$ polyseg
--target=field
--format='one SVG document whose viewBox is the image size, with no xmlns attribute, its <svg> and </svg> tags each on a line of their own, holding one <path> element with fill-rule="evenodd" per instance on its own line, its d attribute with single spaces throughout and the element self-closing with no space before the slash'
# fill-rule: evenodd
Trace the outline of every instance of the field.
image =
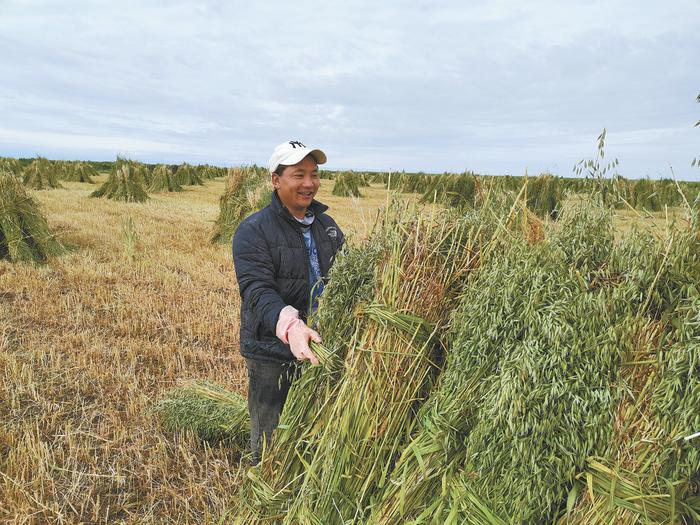
<svg viewBox="0 0 700 525">
<path fill-rule="evenodd" d="M 54 231 L 70 250 L 41 267 L 0 261 L 0 521 L 11 523 L 117 523 L 204 523 L 216 521 L 230 506 L 249 464 L 227 448 L 206 446 L 187 435 L 163 434 L 150 411 L 164 391 L 186 379 L 209 379 L 245 395 L 245 367 L 238 351 L 238 295 L 229 247 L 209 243 L 210 230 L 218 212 L 218 199 L 224 190 L 224 180 L 214 179 L 179 193 L 153 194 L 144 205 L 86 198 L 94 186 L 75 182 L 63 182 L 65 189 L 32 191 Z M 364 237 L 388 194 L 379 183 L 363 189 L 363 199 L 332 196 L 333 181 L 324 180 L 317 198 L 331 207 L 330 212 L 351 240 Z M 644 216 L 633 212 L 618 212 L 617 236 L 625 236 L 631 222 L 643 222 L 649 229 L 664 230 L 668 214 L 661 212 Z"/>
<path fill-rule="evenodd" d="M 245 470 L 238 456 L 220 448 L 206 448 L 188 436 L 163 435 L 149 412 L 163 391 L 185 379 L 207 378 L 244 394 L 247 381 L 238 348 L 239 299 L 229 247 L 209 243 L 210 229 L 218 213 L 218 197 L 223 192 L 224 180 L 216 179 L 176 194 L 153 194 L 145 205 L 86 198 L 95 186 L 64 181 L 65 190 L 32 191 L 54 231 L 71 250 L 43 267 L 0 262 L 0 521 L 13 523 L 80 522 L 211 522 L 225 510 Z M 362 235 L 387 194 L 379 185 L 365 190 L 366 198 L 358 200 L 331 196 L 333 181 L 324 181 L 318 198 L 329 205 L 340 226 L 351 236 Z"/>
</svg>

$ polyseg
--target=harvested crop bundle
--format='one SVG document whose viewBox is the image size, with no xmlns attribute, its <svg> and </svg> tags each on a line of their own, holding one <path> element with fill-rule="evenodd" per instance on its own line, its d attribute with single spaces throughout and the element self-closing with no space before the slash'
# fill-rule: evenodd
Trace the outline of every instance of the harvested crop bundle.
<svg viewBox="0 0 700 525">
<path fill-rule="evenodd" d="M 225 176 L 227 172 L 227 168 L 213 166 L 206 164 L 197 166 L 197 169 L 202 179 L 212 179 L 219 178 Z"/>
<path fill-rule="evenodd" d="M 151 181 L 147 191 L 154 192 L 160 192 L 164 191 L 173 192 L 179 192 L 183 190 L 182 186 L 177 181 L 170 167 L 166 165 L 161 164 L 156 166 L 151 174 Z"/>
<path fill-rule="evenodd" d="M 626 260 L 641 260 L 644 277 L 639 286 L 642 312 L 637 324 L 618 379 L 614 429 L 607 447 L 596 456 L 588 458 L 587 467 L 577 476 L 578 482 L 572 489 L 563 523 L 587 524 L 592 523 L 696 523 L 700 521 L 700 386 L 700 294 L 697 284 L 700 280 L 700 240 L 697 229 L 675 232 L 663 245 L 653 238 L 637 233 L 627 247 Z"/>
<path fill-rule="evenodd" d="M 402 178 L 400 191 L 403 193 L 424 193 L 429 182 L 431 176 L 421 173 L 405 173 Z"/>
<path fill-rule="evenodd" d="M 109 176 L 108 180 L 99 188 L 90 194 L 90 197 L 103 197 L 130 202 L 143 202 L 149 198 L 144 187 L 144 171 L 148 171 L 143 164 L 130 161 L 125 161 L 120 159 L 115 165 Z"/>
<path fill-rule="evenodd" d="M 17 177 L 10 173 L 0 171 L 0 258 L 12 261 L 31 262 L 45 262 L 49 256 L 59 255 L 65 250 L 50 232 L 47 222 L 41 213 L 38 204 L 29 196 Z"/>
<path fill-rule="evenodd" d="M 177 183 L 183 186 L 196 185 L 203 185 L 202 178 L 197 169 L 193 166 L 187 163 L 182 163 L 177 169 L 175 173 L 175 179 Z"/>
<path fill-rule="evenodd" d="M 656 183 L 648 178 L 643 178 L 631 183 L 631 205 L 636 208 L 641 209 L 646 209 L 650 211 L 656 211 L 661 210 L 663 206 L 661 196 L 656 190 Z"/>
<path fill-rule="evenodd" d="M 698 467 L 697 449 L 687 445 L 679 447 L 678 436 L 687 436 L 698 422 L 696 374 L 688 372 L 692 346 L 674 354 L 681 364 L 665 386 L 658 385 L 669 406 L 682 406 L 681 414 L 670 409 L 666 443 L 653 434 L 630 436 L 630 431 L 651 417 L 638 411 L 648 403 L 621 403 L 621 394 L 648 390 L 656 381 L 625 380 L 636 363 L 648 369 L 650 356 L 639 351 L 649 341 L 656 341 L 653 316 L 674 302 L 666 295 L 670 285 L 659 272 L 664 258 L 664 247 L 647 242 L 614 247 L 609 223 L 604 217 L 581 210 L 574 216 L 564 217 L 564 226 L 537 246 L 513 243 L 497 259 L 485 260 L 455 311 L 446 366 L 421 415 L 421 427 L 397 464 L 390 487 L 370 522 L 469 523 L 551 523 L 576 501 L 576 494 L 588 494 L 587 485 L 596 494 L 594 503 L 587 507 L 585 498 L 562 523 L 645 523 L 639 511 L 648 500 L 647 518 L 656 524 L 693 513 Z M 653 465 L 646 477 L 648 481 L 662 473 L 676 486 L 676 502 L 656 486 L 644 494 L 639 483 L 645 466 Z M 631 469 L 618 469 L 616 477 L 607 465 L 621 465 L 621 451 Z M 625 413 L 640 421 L 621 424 L 620 415 Z M 673 465 L 681 465 L 681 475 L 672 473 Z M 689 275 L 686 269 L 671 275 Z M 611 492 L 620 491 L 612 502 Z"/>
<path fill-rule="evenodd" d="M 30 164 L 25 169 L 23 175 L 22 181 L 27 187 L 38 190 L 60 188 L 62 187 L 58 180 L 56 169 L 48 159 L 42 157 L 38 157 Z"/>
<path fill-rule="evenodd" d="M 381 184 L 386 185 L 387 179 L 389 174 L 386 172 L 365 172 L 364 177 L 368 184 Z"/>
<path fill-rule="evenodd" d="M 556 220 L 560 212 L 563 201 L 559 178 L 547 173 L 544 173 L 528 181 L 527 194 L 527 204 L 528 208 L 541 217 L 549 217 Z"/>
<path fill-rule="evenodd" d="M 423 219 L 409 209 L 395 210 L 367 244 L 338 259 L 319 309 L 318 328 L 325 338 L 324 367 L 308 368 L 291 390 L 270 450 L 264 451 L 261 465 L 250 472 L 245 500 L 253 505 L 238 516 L 242 523 L 284 515 L 284 523 L 340 523 L 351 515 L 356 521 L 369 515 L 371 504 L 381 492 L 394 463 L 407 441 L 416 421 L 416 413 L 431 388 L 443 350 L 441 339 L 450 308 L 463 280 L 478 263 L 481 245 L 494 232 L 483 216 L 454 217 L 446 213 L 437 218 Z"/>
<path fill-rule="evenodd" d="M 385 250 L 384 240 L 374 236 L 362 249 L 349 250 L 334 263 L 331 277 L 322 297 L 318 312 L 317 325 L 323 327 L 324 346 L 314 345 L 313 350 L 322 362 L 322 366 L 306 368 L 290 390 L 279 426 L 275 431 L 272 448 L 263 453 L 262 462 L 258 468 L 250 470 L 248 474 L 249 480 L 243 488 L 244 495 L 236 512 L 236 523 L 251 523 L 263 516 L 279 516 L 291 503 L 290 499 L 293 491 L 288 490 L 289 479 L 299 483 L 315 450 L 314 437 L 327 422 L 332 405 L 332 397 L 343 370 L 343 359 L 348 350 L 348 339 L 357 329 L 355 316 L 349 315 L 359 304 L 371 302 L 377 285 L 378 276 L 375 270 Z"/>
<path fill-rule="evenodd" d="M 423 189 L 422 203 L 431 203 L 436 202 L 453 208 L 462 209 L 474 206 L 481 191 L 479 182 L 476 176 L 471 173 L 466 172 L 459 174 L 447 174 L 430 176 L 426 178 L 426 183 Z"/>
<path fill-rule="evenodd" d="M 63 180 L 76 182 L 93 183 L 92 177 L 98 176 L 98 173 L 96 169 L 86 162 L 75 162 L 66 165 L 63 171 L 62 178 Z"/>
<path fill-rule="evenodd" d="M 403 172 L 391 172 L 387 173 L 383 181 L 386 186 L 386 190 L 393 190 L 397 191 L 400 190 L 403 184 L 403 181 L 406 174 L 402 171 Z"/>
<path fill-rule="evenodd" d="M 23 170 L 21 164 L 18 159 L 10 157 L 0 157 L 0 172 L 8 172 L 16 176 L 20 177 Z"/>
<path fill-rule="evenodd" d="M 387 221 L 360 249 L 351 249 L 337 261 L 320 306 L 317 325 L 326 342 L 315 348 L 324 366 L 307 368 L 291 390 L 279 426 L 259 466 L 250 470 L 235 517 L 239 523 L 494 523 L 696 523 L 700 514 L 700 414 L 696 408 L 700 403 L 700 241 L 697 218 L 662 240 L 638 234 L 616 245 L 609 212 L 588 205 L 566 210 L 556 224 L 540 221 L 541 235 L 528 234 L 532 213 L 524 207 L 523 191 L 514 199 L 488 196 L 486 203 L 465 213 L 462 227 L 444 212 L 442 226 L 415 220 L 404 210 L 402 220 Z M 497 200 L 522 207 L 522 218 L 488 213 Z"/>
<path fill-rule="evenodd" d="M 220 198 L 220 213 L 215 223 L 211 237 L 211 242 L 230 243 L 234 232 L 242 220 L 252 213 L 268 205 L 271 199 L 272 189 L 256 169 L 246 168 L 232 168 L 229 173 L 224 194 Z"/>
<path fill-rule="evenodd" d="M 342 172 L 336 175 L 332 193 L 333 195 L 347 197 L 351 196 L 356 197 L 362 197 L 362 195 L 359 188 L 362 183 L 361 177 L 359 174 L 351 172 Z"/>
<path fill-rule="evenodd" d="M 210 166 L 206 165 L 198 165 L 194 167 L 194 168 L 201 179 L 206 180 L 214 178 L 213 175 L 214 172 L 210 170 Z"/>
<path fill-rule="evenodd" d="M 213 443 L 222 442 L 229 446 L 235 447 L 242 451 L 248 446 L 250 435 L 250 423 L 246 398 L 213 382 L 205 381 L 193 381 L 168 392 L 156 406 L 155 411 L 166 431 L 192 431 L 199 439 Z"/>
<path fill-rule="evenodd" d="M 503 520 L 543 522 L 550 505 L 558 505 L 565 488 L 556 489 L 556 483 L 566 483 L 567 459 L 553 466 L 544 461 L 548 454 L 555 454 L 559 441 L 570 434 L 571 419 L 584 416 L 568 406 L 569 399 L 576 398 L 584 380 L 583 371 L 600 372 L 602 384 L 606 368 L 614 368 L 614 357 L 602 356 L 595 364 L 573 358 L 589 345 L 598 343 L 597 327 L 591 326 L 579 342 L 575 324 L 576 312 L 595 311 L 600 301 L 582 294 L 566 249 L 553 249 L 550 243 L 531 244 L 515 237 L 496 256 L 484 260 L 453 313 L 446 364 L 439 381 L 421 412 L 421 429 L 403 453 L 392 476 L 392 482 L 374 516 L 379 523 L 398 523 L 413 519 L 440 522 L 453 510 L 463 505 L 476 516 L 484 522 L 490 514 Z M 593 400 L 581 402 L 590 411 L 592 443 L 604 432 L 605 421 L 592 406 L 607 401 L 596 392 Z M 587 242 L 611 249 L 612 236 L 609 228 L 596 230 Z M 466 499 L 453 505 L 441 490 L 442 485 L 463 494 Z M 573 393 L 567 394 L 567 375 L 558 378 L 560 367 L 568 367 L 576 382 L 569 385 Z M 568 252 L 587 255 L 586 244 Z M 572 462 L 577 443 L 571 442 L 568 451 Z M 584 222 L 601 226 L 600 221 L 589 218 Z M 587 453 L 578 451 L 579 463 L 584 461 Z M 578 228 L 578 221 L 572 221 L 570 229 Z M 453 489 L 459 484 L 470 490 Z M 577 363 L 583 370 L 576 375 Z"/>
<path fill-rule="evenodd" d="M 210 175 L 215 178 L 219 178 L 227 176 L 228 170 L 226 167 L 211 167 L 210 170 Z M 258 168 L 254 164 L 253 168 Z"/>
<path fill-rule="evenodd" d="M 72 169 L 74 163 L 70 161 L 55 160 L 49 161 L 51 164 L 54 172 L 59 180 L 65 180 L 66 177 Z"/>
</svg>

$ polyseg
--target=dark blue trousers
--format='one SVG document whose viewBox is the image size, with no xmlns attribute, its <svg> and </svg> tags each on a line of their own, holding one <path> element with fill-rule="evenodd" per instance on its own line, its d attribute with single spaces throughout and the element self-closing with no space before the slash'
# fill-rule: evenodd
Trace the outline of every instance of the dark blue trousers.
<svg viewBox="0 0 700 525">
<path fill-rule="evenodd" d="M 281 413 L 291 385 L 299 374 L 299 368 L 296 362 L 280 363 L 269 362 L 245 358 L 249 381 L 248 392 L 248 406 L 251 424 L 251 447 L 253 462 L 257 464 L 261 458 L 262 451 L 264 446 L 270 447 L 273 430 L 277 427 Z"/>
</svg>

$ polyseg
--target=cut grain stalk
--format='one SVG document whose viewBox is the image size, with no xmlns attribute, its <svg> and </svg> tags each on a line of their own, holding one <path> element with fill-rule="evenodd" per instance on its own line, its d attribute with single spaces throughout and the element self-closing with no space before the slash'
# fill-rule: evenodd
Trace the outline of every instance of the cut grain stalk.
<svg viewBox="0 0 700 525">
<path fill-rule="evenodd" d="M 574 259 L 564 245 L 559 248 L 558 243 L 567 239 L 566 229 L 549 245 L 542 243 L 531 244 L 520 228 L 510 230 L 511 219 L 501 221 L 509 242 L 490 242 L 478 272 L 468 285 L 452 318 L 452 332 L 447 334 L 447 360 L 441 376 L 419 416 L 419 428 L 399 460 L 380 504 L 376 505 L 370 523 L 484 523 L 544 521 L 562 492 L 561 479 L 565 479 L 566 463 L 533 469 L 532 465 L 547 465 L 544 459 L 569 434 L 568 420 L 590 418 L 602 428 L 603 420 L 567 406 L 562 372 L 580 351 L 581 342 L 563 329 L 579 316 L 586 319 L 596 316 L 575 313 L 595 309 L 600 302 L 587 297 L 587 288 L 581 289 L 570 268 Z M 599 364 L 570 372 L 575 377 L 603 371 L 608 358 L 603 353 Z M 541 419 L 537 415 L 544 404 L 553 415 Z M 588 244 L 598 243 L 599 239 L 589 237 Z M 587 440 L 597 441 L 593 432 Z M 567 445 L 575 451 L 576 442 Z"/>
<path fill-rule="evenodd" d="M 241 451 L 245 450 L 248 445 L 250 434 L 250 424 L 246 399 L 238 393 L 232 392 L 219 385 L 209 381 L 192 381 L 168 392 L 156 406 L 155 411 L 165 430 L 169 432 L 184 431 L 192 431 L 199 439 L 213 443 L 222 442 Z"/>
</svg>

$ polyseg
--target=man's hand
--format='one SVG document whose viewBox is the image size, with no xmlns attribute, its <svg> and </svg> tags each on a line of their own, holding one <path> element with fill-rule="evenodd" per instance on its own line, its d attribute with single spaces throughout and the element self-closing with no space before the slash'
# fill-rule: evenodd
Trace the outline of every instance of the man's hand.
<svg viewBox="0 0 700 525">
<path fill-rule="evenodd" d="M 318 360 L 308 345 L 310 340 L 320 343 L 322 342 L 319 334 L 315 331 L 309 328 L 298 316 L 298 310 L 288 305 L 280 313 L 276 329 L 276 336 L 284 343 L 290 345 L 290 349 L 295 358 L 301 361 L 310 360 L 312 364 L 319 364 Z"/>
<path fill-rule="evenodd" d="M 311 350 L 309 346 L 309 341 L 312 340 L 318 343 L 322 342 L 319 334 L 315 331 L 307 326 L 301 319 L 297 319 L 289 328 L 287 334 L 291 352 L 299 361 L 310 360 L 312 364 L 319 364 L 318 359 Z"/>
</svg>

